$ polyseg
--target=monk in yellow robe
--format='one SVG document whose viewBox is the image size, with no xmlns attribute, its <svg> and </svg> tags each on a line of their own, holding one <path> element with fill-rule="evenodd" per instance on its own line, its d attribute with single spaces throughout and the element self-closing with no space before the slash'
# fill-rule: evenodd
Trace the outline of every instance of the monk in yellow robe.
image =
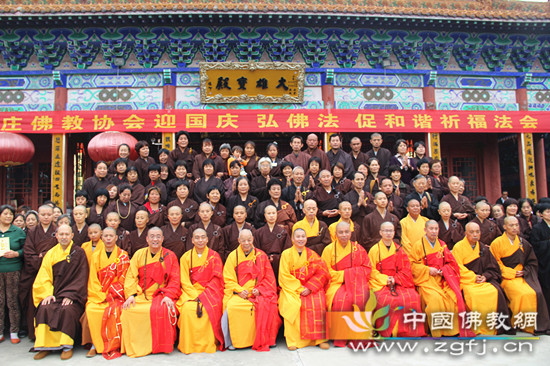
<svg viewBox="0 0 550 366">
<path fill-rule="evenodd" d="M 349 224 L 341 221 L 336 228 L 336 234 L 337 240 L 326 247 L 323 252 L 322 257 L 328 267 L 331 278 L 329 286 L 326 292 L 328 311 L 354 311 L 354 304 L 361 310 L 364 310 L 370 295 L 369 281 L 371 272 L 371 264 L 367 253 L 363 247 L 356 242 L 351 241 L 351 230 Z M 348 340 L 334 340 L 334 345 L 338 347 L 345 347 Z"/>
<path fill-rule="evenodd" d="M 547 307 L 537 275 L 538 269 L 538 262 L 531 244 L 526 240 L 518 236 L 520 229 L 518 218 L 509 216 L 504 219 L 504 234 L 493 241 L 490 248 L 500 267 L 502 274 L 502 287 L 509 300 L 509 306 L 514 318 L 512 322 L 513 326 L 526 332 L 538 334 L 550 334 L 550 321 Z M 530 321 L 525 321 L 528 317 Z"/>
<path fill-rule="evenodd" d="M 161 228 L 153 227 L 148 230 L 146 239 L 148 247 L 140 249 L 132 257 L 125 281 L 124 290 L 126 298 L 121 316 L 122 328 L 122 340 L 121 351 L 131 357 L 139 357 L 154 353 L 172 353 L 176 337 L 177 309 L 175 304 L 181 294 L 180 271 L 177 256 L 171 251 L 162 247 L 163 235 Z"/>
<path fill-rule="evenodd" d="M 415 199 L 412 199 L 408 202 L 407 207 L 408 215 L 400 221 L 402 231 L 401 236 L 401 243 L 406 254 L 410 255 L 412 245 L 420 240 L 425 234 L 425 225 L 429 218 L 420 215 L 421 211 L 421 206 L 419 201 Z"/>
<path fill-rule="evenodd" d="M 239 236 L 239 247 L 228 255 L 224 268 L 225 293 L 223 301 L 224 311 L 222 318 L 222 328 L 224 335 L 224 343 L 230 350 L 249 347 L 258 351 L 269 351 L 269 347 L 275 345 L 277 333 L 281 323 L 277 307 L 277 287 L 272 267 L 268 257 L 263 251 L 254 247 L 253 242 L 253 233 L 247 229 L 243 229 Z"/>
<path fill-rule="evenodd" d="M 422 308 L 426 314 L 432 337 L 453 336 L 458 334 L 462 337 L 475 335 L 472 331 L 464 328 L 459 320 L 458 314 L 465 312 L 466 310 L 460 287 L 460 270 L 456 261 L 444 242 L 438 239 L 439 225 L 435 220 L 428 220 L 425 225 L 425 235 L 413 245 L 409 256 L 413 277 L 422 301 Z"/>
<path fill-rule="evenodd" d="M 505 321 L 505 325 L 510 329 L 510 316 L 505 295 L 500 285 L 502 278 L 501 272 L 498 264 L 491 252 L 488 246 L 479 241 L 481 234 L 480 226 L 476 222 L 471 222 L 466 225 L 465 238 L 454 245 L 452 252 L 459 266 L 461 274 L 461 286 L 466 304 L 469 311 L 477 312 L 481 314 L 481 325 L 473 329 L 476 334 L 493 335 L 506 332 L 505 327 L 493 327 L 488 325 L 487 321 L 487 315 L 495 312 L 508 316 Z"/>
<path fill-rule="evenodd" d="M 36 340 L 33 348 L 39 352 L 34 356 L 35 361 L 44 358 L 53 350 L 62 350 L 61 359 L 66 360 L 72 358 L 74 341 L 79 327 L 79 320 L 84 310 L 87 295 L 88 265 L 84 251 L 72 243 L 73 233 L 71 227 L 67 225 L 62 225 L 57 229 L 56 236 L 58 244 L 48 251 L 44 257 L 33 285 L 33 299 L 34 305 L 37 309 L 35 315 L 35 330 Z"/>
<path fill-rule="evenodd" d="M 116 246 L 117 236 L 115 229 L 108 227 L 103 230 L 102 239 L 103 247 L 95 249 L 91 261 L 88 285 L 88 300 L 85 313 L 93 345 L 86 357 L 93 357 L 99 352 L 108 360 L 122 356 L 120 351 L 122 327 L 120 319 L 123 304 L 125 300 L 124 291 L 124 284 L 127 272 L 130 265 L 130 260 L 127 252 Z"/>
<path fill-rule="evenodd" d="M 207 247 L 209 239 L 207 233 L 204 229 L 199 228 L 194 230 L 192 237 L 193 248 L 185 253 L 180 260 L 182 294 L 177 303 L 180 315 L 178 324 L 180 331 L 178 349 L 185 354 L 204 352 L 209 353 L 215 353 L 216 349 L 223 350 L 223 334 L 221 328 L 221 318 L 223 310 L 224 283 L 223 278 L 223 265 L 220 255 Z"/>
<path fill-rule="evenodd" d="M 413 312 L 421 312 L 421 303 L 419 293 L 416 291 L 409 260 L 400 244 L 394 243 L 395 229 L 393 222 L 385 222 L 380 225 L 379 233 L 382 239 L 369 250 L 369 257 L 372 267 L 370 286 L 375 293 L 377 300 L 377 310 L 389 305 L 389 327 L 378 331 L 381 337 L 418 337 L 425 336 L 424 326 L 417 326 L 413 323 L 405 323 L 404 315 Z M 378 319 L 376 325 L 377 329 L 381 328 L 383 319 Z"/>
<path fill-rule="evenodd" d="M 319 345 L 321 349 L 328 349 L 329 345 L 326 339 L 326 297 L 325 292 L 330 281 L 330 276 L 326 264 L 317 253 L 306 247 L 307 235 L 304 229 L 296 229 L 293 233 L 292 238 L 293 246 L 282 253 L 279 269 L 279 282 L 281 289 L 279 300 L 279 309 L 285 324 L 284 328 L 287 346 L 289 350 L 311 346 Z"/>
<path fill-rule="evenodd" d="M 90 239 L 90 241 L 83 243 L 81 247 L 85 252 L 89 265 L 91 264 L 92 256 L 95 251 L 102 249 L 104 245 L 102 241 L 102 230 L 100 224 L 91 224 L 88 228 L 88 236 Z"/>
<path fill-rule="evenodd" d="M 314 250 L 317 254 L 321 255 L 326 246 L 331 243 L 331 239 L 327 224 L 324 222 L 317 219 L 318 208 L 316 201 L 309 199 L 304 202 L 303 213 L 304 211 L 304 218 L 294 224 L 292 231 L 296 230 L 298 228 L 305 230 L 308 238 L 307 245 L 308 248 Z"/>
</svg>

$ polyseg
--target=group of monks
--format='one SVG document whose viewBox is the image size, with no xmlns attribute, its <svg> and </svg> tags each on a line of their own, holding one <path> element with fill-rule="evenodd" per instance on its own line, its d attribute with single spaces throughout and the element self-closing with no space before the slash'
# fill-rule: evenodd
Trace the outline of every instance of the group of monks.
<svg viewBox="0 0 550 366">
<path fill-rule="evenodd" d="M 157 167 L 138 167 L 148 161 L 148 146 L 136 146 L 143 161 L 130 169 L 127 162 L 114 163 L 114 177 L 120 178 L 118 194 L 104 210 L 99 197 L 108 193 L 100 187 L 110 167 L 97 165 L 94 178 L 85 185 L 88 190 L 73 210 L 73 225 L 52 223 L 52 207 L 45 205 L 38 209 L 39 224 L 28 232 L 24 250 L 25 267 L 22 271 L 20 297 L 28 322 L 31 339 L 35 337 L 35 359 L 41 359 L 54 350 L 62 350 L 61 359 L 71 358 L 75 338 L 91 346 L 88 357 L 101 353 L 107 360 L 125 354 L 131 357 L 172 352 L 175 344 L 183 354 L 250 347 L 263 352 L 274 346 L 282 323 L 288 349 L 292 350 L 313 345 L 328 350 L 330 338 L 336 347 L 346 346 L 350 339 L 334 339 L 327 324 L 328 313 L 363 311 L 372 304 L 387 315 L 376 320 L 371 329 L 380 337 L 467 336 L 513 333 L 518 329 L 539 335 L 550 332 L 548 309 L 550 286 L 547 260 L 550 256 L 550 204 L 540 206 L 543 221 L 530 229 L 538 239 L 532 247 L 524 233 L 522 218 L 511 214 L 494 221 L 489 203 L 482 199 L 474 205 L 462 194 L 464 186 L 458 177 L 445 178 L 429 172 L 441 162 L 420 159 L 409 162 L 398 146 L 396 157 L 384 152 L 379 134 L 372 134 L 373 158 L 357 150 L 358 139 L 352 139 L 352 153 L 343 153 L 339 136 L 330 139 L 331 150 L 326 154 L 308 141 L 307 157 L 301 139 L 292 137 L 293 152 L 283 162 L 275 156 L 254 160 L 234 159 L 221 164 L 212 151 L 211 141 L 203 141 L 203 153 L 191 155 L 187 134 L 179 134 L 173 167 L 176 177 L 163 188 Z M 149 172 L 147 190 L 138 182 Z M 389 167 L 390 158 L 400 164 Z M 230 175 L 221 181 L 224 169 Z M 253 163 L 259 169 L 254 176 Z"/>
<path fill-rule="evenodd" d="M 54 350 L 62 350 L 61 359 L 69 359 L 81 324 L 83 343 L 92 343 L 88 357 L 101 352 L 106 359 L 113 359 L 125 353 L 131 358 L 156 353 L 171 353 L 176 340 L 178 349 L 184 354 L 250 347 L 258 351 L 267 351 L 275 344 L 282 316 L 287 347 L 291 350 L 315 345 L 328 350 L 331 330 L 326 327 L 327 312 L 343 312 L 364 309 L 372 295 L 376 298 L 376 309 L 388 307 L 388 323 L 376 329 L 381 337 L 459 336 L 490 335 L 518 330 L 547 335 L 550 328 L 547 306 L 537 276 L 537 261 L 532 246 L 518 235 L 519 225 L 516 217 L 506 217 L 505 233 L 488 246 L 479 242 L 480 226 L 472 221 L 466 225 L 465 238 L 457 243 L 451 251 L 439 237 L 439 224 L 431 219 L 424 223 L 424 236 L 407 248 L 395 241 L 395 226 L 390 220 L 379 226 L 380 239 L 368 252 L 352 238 L 352 226 L 343 220 L 334 226 L 335 241 L 323 248 L 321 256 L 308 247 L 307 231 L 296 223 L 292 232 L 292 246 L 282 251 L 276 279 L 269 255 L 254 246 L 254 234 L 248 229 L 241 230 L 238 237 L 239 246 L 227 256 L 224 264 L 219 253 L 208 247 L 207 231 L 196 227 L 191 236 L 193 247 L 179 259 L 172 251 L 163 247 L 164 237 L 161 228 L 153 227 L 147 231 L 147 247 L 137 250 L 131 257 L 117 246 L 116 230 L 106 227 L 89 258 L 85 250 L 74 244 L 72 227 L 62 224 L 55 232 L 57 244 L 45 254 L 33 285 L 32 297 L 35 307 L 35 359 L 42 359 Z M 334 339 L 334 347 L 344 347 L 349 341 L 345 339 Z M 425 317 L 423 322 L 409 321 L 411 315 Z"/>
</svg>

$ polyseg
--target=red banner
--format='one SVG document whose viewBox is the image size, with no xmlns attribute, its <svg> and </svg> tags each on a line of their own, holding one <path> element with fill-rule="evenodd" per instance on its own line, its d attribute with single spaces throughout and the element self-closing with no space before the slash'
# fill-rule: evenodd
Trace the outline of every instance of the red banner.
<svg viewBox="0 0 550 366">
<path fill-rule="evenodd" d="M 367 110 L 349 109 L 317 110 L 308 109 L 298 110 L 285 109 L 261 110 L 217 110 L 167 110 L 40 112 L 0 112 L 0 131 L 26 133 L 75 133 L 113 131 L 140 132 L 175 132 L 179 130 L 186 130 L 190 132 L 368 132 L 410 132 L 469 133 L 473 132 L 490 133 L 550 132 L 550 112 L 500 111 L 435 111 L 413 110 Z"/>
</svg>

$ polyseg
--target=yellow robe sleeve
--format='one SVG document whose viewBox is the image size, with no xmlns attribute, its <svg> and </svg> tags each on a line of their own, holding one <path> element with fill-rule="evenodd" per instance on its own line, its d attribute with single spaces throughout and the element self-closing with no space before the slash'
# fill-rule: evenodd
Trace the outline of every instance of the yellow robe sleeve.
<svg viewBox="0 0 550 366">
<path fill-rule="evenodd" d="M 409 257 L 411 265 L 411 269 L 413 276 L 414 281 L 416 285 L 418 285 L 428 281 L 430 277 L 429 272 L 429 266 L 425 265 L 423 260 L 424 256 L 423 250 L 421 248 L 421 241 L 414 244 L 411 250 L 411 254 Z"/>
<path fill-rule="evenodd" d="M 339 271 L 333 269 L 334 251 L 334 245 L 339 245 L 334 241 L 332 244 L 326 247 L 323 251 L 322 255 L 322 259 L 324 260 L 328 267 L 331 278 L 330 284 L 333 285 L 333 284 L 340 285 L 344 282 L 344 270 L 337 270 Z"/>
<path fill-rule="evenodd" d="M 464 264 L 464 259 L 466 256 L 465 250 L 465 246 L 461 245 L 459 241 L 453 248 L 452 253 L 455 258 L 460 270 L 460 276 L 461 288 L 466 285 L 471 285 L 476 283 L 476 279 L 477 277 L 476 273 L 468 269 Z"/>
<path fill-rule="evenodd" d="M 90 272 L 88 284 L 88 302 L 99 304 L 100 303 L 105 302 L 106 294 L 102 291 L 102 287 L 97 273 L 101 270 L 101 257 L 103 250 L 98 251 L 96 250 L 91 259 L 90 268 Z"/>
<path fill-rule="evenodd" d="M 279 267 L 279 284 L 281 288 L 279 299 L 279 309 L 282 316 L 293 324 L 300 315 L 301 300 L 300 296 L 301 292 L 305 290 L 300 281 L 291 273 L 292 269 L 292 263 L 296 263 L 295 248 L 289 248 L 282 252 Z M 307 255 L 305 249 L 302 255 Z"/>
<path fill-rule="evenodd" d="M 504 265 L 501 259 L 503 255 L 502 250 L 502 243 L 499 237 L 490 245 L 490 250 L 497 261 L 500 267 L 502 274 L 503 279 L 508 279 L 508 280 L 516 278 L 516 270 L 511 268 Z"/>
<path fill-rule="evenodd" d="M 53 266 L 56 262 L 54 257 L 56 256 L 54 251 L 58 246 L 47 252 L 43 259 L 42 263 L 35 280 L 33 284 L 33 302 L 35 307 L 39 307 L 38 306 L 42 300 L 49 296 L 52 296 L 54 292 L 53 281 Z"/>
<path fill-rule="evenodd" d="M 129 268 L 126 277 L 124 285 L 124 289 L 125 297 L 127 298 L 135 294 L 139 295 L 143 292 L 139 284 L 139 266 L 140 260 L 142 256 L 139 250 L 131 259 Z M 148 255 L 147 251 L 145 251 L 145 255 Z"/>
<path fill-rule="evenodd" d="M 408 232 L 409 228 L 408 223 L 406 218 L 405 218 L 400 221 L 402 231 L 401 240 L 401 244 L 407 255 L 411 255 L 410 254 L 412 250 L 412 244 L 408 236 Z"/>
<path fill-rule="evenodd" d="M 223 273 L 224 277 L 225 285 L 225 296 L 232 296 L 234 292 L 239 293 L 246 289 L 238 284 L 235 268 L 236 264 L 236 255 L 234 250 L 228 257 L 224 267 Z"/>
<path fill-rule="evenodd" d="M 388 277 L 387 275 L 381 273 L 377 270 L 377 266 L 379 257 L 379 249 L 378 245 L 374 245 L 370 250 L 368 254 L 371 264 L 371 273 L 370 277 L 369 284 L 373 291 L 379 291 L 387 285 Z"/>
<path fill-rule="evenodd" d="M 202 292 L 200 292 L 195 288 L 191 282 L 190 275 L 190 258 L 193 253 L 192 249 L 183 255 L 180 261 L 180 270 L 181 278 L 182 294 L 180 298 L 182 307 L 184 302 L 197 299 Z M 202 255 L 207 255 L 206 251 Z"/>
</svg>

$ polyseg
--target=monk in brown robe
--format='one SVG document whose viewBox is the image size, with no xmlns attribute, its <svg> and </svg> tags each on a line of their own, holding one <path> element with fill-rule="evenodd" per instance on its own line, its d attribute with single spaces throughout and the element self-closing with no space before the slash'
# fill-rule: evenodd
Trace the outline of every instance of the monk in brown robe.
<svg viewBox="0 0 550 366">
<path fill-rule="evenodd" d="M 191 225 L 188 231 L 188 236 L 186 242 L 186 251 L 192 249 L 193 245 L 192 242 L 192 234 L 196 228 L 200 228 L 206 231 L 209 239 L 208 246 L 211 249 L 217 252 L 221 257 L 224 253 L 224 239 L 221 227 L 212 222 L 212 217 L 214 213 L 211 205 L 207 202 L 200 203 L 198 216 L 200 217 L 200 222 Z"/>
<path fill-rule="evenodd" d="M 276 279 L 278 279 L 278 274 L 280 258 L 282 251 L 287 248 L 291 247 L 292 243 L 289 235 L 285 227 L 277 223 L 278 219 L 278 212 L 275 206 L 271 205 L 264 208 L 264 216 L 267 224 L 258 229 L 254 234 L 254 242 L 256 243 L 256 247 L 264 251 L 267 255 L 272 266 Z"/>
<path fill-rule="evenodd" d="M 116 243 L 118 247 L 122 249 L 127 248 L 129 244 L 128 239 L 130 232 L 120 226 L 120 219 L 119 215 L 115 212 L 111 212 L 105 216 L 105 221 L 106 227 L 110 227 L 114 229 L 117 235 L 117 239 Z"/>
<path fill-rule="evenodd" d="M 168 208 L 168 223 L 161 228 L 164 238 L 163 247 L 170 250 L 180 259 L 185 252 L 187 239 L 188 235 L 188 231 L 182 223 L 183 216 L 181 207 L 177 205 Z"/>
<path fill-rule="evenodd" d="M 180 207 L 182 214 L 182 221 L 185 227 L 188 227 L 192 225 L 195 219 L 199 204 L 197 202 L 190 198 L 190 194 L 189 183 L 183 180 L 174 185 L 176 194 L 176 199 L 172 201 L 167 205 L 167 210 L 175 206 Z"/>
<path fill-rule="evenodd" d="M 368 192 L 364 190 L 366 178 L 362 172 L 355 172 L 353 175 L 352 184 L 352 188 L 343 198 L 344 201 L 349 201 L 352 205 L 352 215 L 351 219 L 355 222 L 360 223 L 362 222 L 365 216 L 373 211 L 374 207 L 371 203 L 373 200 L 373 196 Z"/>
<path fill-rule="evenodd" d="M 459 220 L 451 216 L 452 212 L 451 206 L 448 202 L 444 201 L 439 204 L 439 213 L 441 218 L 438 222 L 439 228 L 439 238 L 445 242 L 451 251 L 455 244 L 464 238 L 464 230 Z"/>
<path fill-rule="evenodd" d="M 245 207 L 241 205 L 238 205 L 233 208 L 233 222 L 229 225 L 222 228 L 222 231 L 224 239 L 224 248 L 223 255 L 220 255 L 224 262 L 228 255 L 233 251 L 239 246 L 238 238 L 240 233 L 243 229 L 247 229 L 254 233 L 256 231 L 251 224 L 246 221 L 247 217 L 247 211 Z"/>
<path fill-rule="evenodd" d="M 404 202 L 402 198 L 394 193 L 393 188 L 393 181 L 389 178 L 382 178 L 380 185 L 380 191 L 385 193 L 388 200 L 388 210 L 393 214 L 399 218 L 400 220 L 406 216 L 406 211 L 404 207 Z"/>
<path fill-rule="evenodd" d="M 502 233 L 498 225 L 495 220 L 489 217 L 491 213 L 491 206 L 485 202 L 481 201 L 476 204 L 475 208 L 476 216 L 471 222 L 478 224 L 481 232 L 480 241 L 485 244 L 490 245 L 496 238 L 501 236 Z"/>
<path fill-rule="evenodd" d="M 269 158 L 261 158 L 259 162 L 260 175 L 253 178 L 250 184 L 250 193 L 254 196 L 261 202 L 269 199 L 268 186 L 269 181 L 271 180 L 271 176 L 269 174 L 271 170 L 271 164 Z"/>
<path fill-rule="evenodd" d="M 450 191 L 450 193 L 446 195 L 442 198 L 441 202 L 448 202 L 452 210 L 452 217 L 458 220 L 463 225 L 464 225 L 475 217 L 475 211 L 473 206 L 469 199 L 463 195 L 459 194 L 460 186 L 460 179 L 455 176 L 450 176 L 448 184 Z"/>
<path fill-rule="evenodd" d="M 213 223 L 223 228 L 226 224 L 226 207 L 219 202 L 222 196 L 222 192 L 216 186 L 212 186 L 208 189 L 207 196 L 207 203 L 209 203 L 213 211 L 212 217 L 211 219 Z M 194 220 L 195 224 L 201 221 L 200 215 L 196 215 Z M 192 246 L 191 242 L 187 244 Z M 192 231 L 189 233 L 192 234 Z"/>
<path fill-rule="evenodd" d="M 268 191 L 270 198 L 258 205 L 255 223 L 255 227 L 259 228 L 265 225 L 265 218 L 263 214 L 265 209 L 269 205 L 274 205 L 277 209 L 277 224 L 282 225 L 290 235 L 293 226 L 297 220 L 294 210 L 290 204 L 280 199 L 282 192 L 282 184 L 280 180 L 273 178 L 268 182 Z"/>
<path fill-rule="evenodd" d="M 394 225 L 395 231 L 395 235 L 394 240 L 399 243 L 401 236 L 401 225 L 398 217 L 388 211 L 388 202 L 386 194 L 383 192 L 377 192 L 374 197 L 374 202 L 376 206 L 375 210 L 369 214 L 364 218 L 361 226 L 360 243 L 368 252 L 372 246 L 376 244 L 381 240 L 380 229 L 380 225 L 384 222 L 390 222 Z"/>
<path fill-rule="evenodd" d="M 321 255 L 325 247 L 331 243 L 331 239 L 328 227 L 324 222 L 317 219 L 317 210 L 318 212 L 317 203 L 313 200 L 310 199 L 305 201 L 303 211 L 305 216 L 303 220 L 298 221 L 293 227 L 293 231 L 299 228 L 305 229 L 307 236 L 307 242 L 306 247 L 313 250 L 318 254 Z"/>
<path fill-rule="evenodd" d="M 125 236 L 121 249 L 125 250 L 129 255 L 130 259 L 136 251 L 147 246 L 146 239 L 147 234 L 149 226 L 149 215 L 147 211 L 143 208 L 137 211 L 135 217 L 135 223 L 136 229 L 131 231 L 129 234 Z"/>
<path fill-rule="evenodd" d="M 83 242 L 87 242 L 90 240 L 88 236 L 88 226 L 86 222 L 87 211 L 85 206 L 76 206 L 73 210 L 72 214 L 74 223 L 71 227 L 74 235 L 73 239 L 73 243 L 78 246 L 82 246 Z"/>
<path fill-rule="evenodd" d="M 48 205 L 43 205 L 38 210 L 38 215 L 39 223 L 36 227 L 29 229 L 23 249 L 24 265 L 21 274 L 19 286 L 19 299 L 21 306 L 21 314 L 26 315 L 26 322 L 29 338 L 34 341 L 34 317 L 35 309 L 32 296 L 32 286 L 40 267 L 43 258 L 47 251 L 54 247 L 58 243 L 55 234 L 57 229 L 53 222 L 53 208 Z"/>
<path fill-rule="evenodd" d="M 342 193 L 332 188 L 333 175 L 329 171 L 324 170 L 319 173 L 320 184 L 307 196 L 308 199 L 312 199 L 316 201 L 319 210 L 318 215 L 319 220 L 326 222 L 327 226 L 339 220 L 338 205 L 343 199 Z"/>
</svg>

